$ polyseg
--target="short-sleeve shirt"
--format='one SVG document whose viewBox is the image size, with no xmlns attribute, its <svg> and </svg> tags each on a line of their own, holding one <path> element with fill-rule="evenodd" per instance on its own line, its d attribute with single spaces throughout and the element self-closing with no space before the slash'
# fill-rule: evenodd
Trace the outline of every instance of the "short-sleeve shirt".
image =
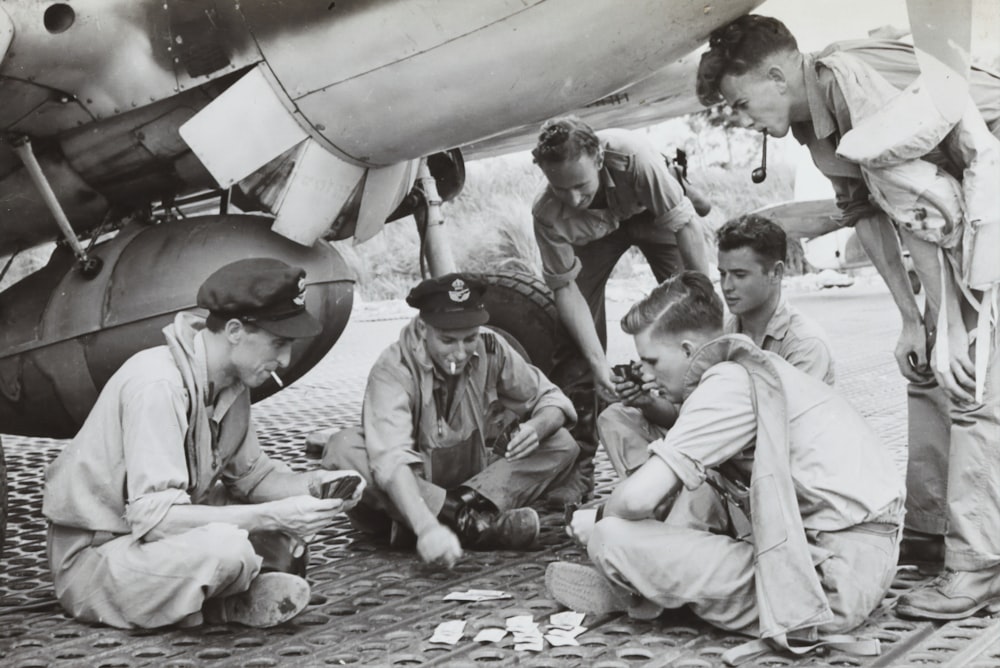
<svg viewBox="0 0 1000 668">
<path fill-rule="evenodd" d="M 764 350 L 777 354 L 788 362 L 811 376 L 831 385 L 835 383 L 834 365 L 830 346 L 824 331 L 816 322 L 795 310 L 783 296 L 768 323 L 760 347 Z M 744 333 L 741 320 L 738 316 L 730 315 L 726 321 L 724 329 L 726 334 Z"/>
<path fill-rule="evenodd" d="M 582 266 L 573 249 L 605 237 L 617 230 L 622 222 L 644 211 L 650 212 L 649 221 L 631 232 L 644 241 L 676 244 L 675 233 L 696 219 L 694 209 L 680 184 L 667 167 L 666 158 L 632 131 L 611 128 L 597 133 L 604 150 L 604 164 L 598 175 L 607 201 L 607 209 L 577 209 L 561 201 L 547 185 L 536 198 L 533 207 L 534 232 L 541 256 L 545 281 L 553 290 L 562 287 L 576 279 Z"/>
<path fill-rule="evenodd" d="M 840 138 L 853 128 L 847 105 L 832 72 L 815 61 L 835 51 L 843 51 L 859 58 L 888 80 L 894 86 L 902 90 L 916 79 L 920 72 L 912 45 L 888 40 L 860 40 L 835 43 L 821 52 L 804 55 L 803 74 L 811 120 L 791 124 L 791 130 L 796 139 L 808 148 L 818 169 L 831 181 L 844 225 L 853 226 L 858 220 L 875 215 L 879 211 L 869 200 L 869 191 L 856 164 L 838 157 L 835 152 Z M 974 67 L 970 71 L 970 93 L 991 132 L 1000 138 L 1000 75 Z M 931 154 L 928 159 L 939 164 L 944 160 Z"/>
<path fill-rule="evenodd" d="M 768 353 L 784 387 L 787 409 L 790 471 L 806 530 L 836 531 L 863 523 L 897 518 L 902 509 L 904 495 L 902 479 L 887 449 L 861 415 L 833 388 L 793 367 L 772 353 Z M 750 481 L 757 430 L 757 418 L 753 403 L 753 387 L 748 372 L 737 362 L 722 362 L 711 367 L 682 405 L 677 421 L 665 436 L 649 445 L 650 454 L 661 457 L 688 490 L 699 488 L 710 469 L 726 464 L 735 468 L 743 479 Z"/>
</svg>

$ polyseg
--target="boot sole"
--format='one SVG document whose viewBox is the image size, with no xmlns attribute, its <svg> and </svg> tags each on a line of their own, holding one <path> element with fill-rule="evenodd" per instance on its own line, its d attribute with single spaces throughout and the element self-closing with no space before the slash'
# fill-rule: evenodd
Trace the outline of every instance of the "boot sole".
<svg viewBox="0 0 1000 668">
<path fill-rule="evenodd" d="M 629 606 L 631 597 L 628 593 L 617 590 L 595 569 L 587 565 L 563 562 L 553 562 L 546 568 L 545 583 L 550 596 L 561 604 L 576 612 L 601 615 L 626 611 Z"/>
<path fill-rule="evenodd" d="M 985 608 L 989 613 L 993 614 L 1000 611 L 1000 596 L 983 602 L 975 606 L 960 612 L 948 613 L 931 611 L 903 604 L 898 604 L 895 609 L 896 614 L 902 617 L 914 619 L 949 621 L 964 619 L 972 616 L 976 613 Z"/>
<path fill-rule="evenodd" d="M 295 617 L 308 605 L 310 598 L 310 587 L 304 579 L 287 573 L 271 572 L 258 575 L 246 592 L 229 598 L 225 603 L 226 622 L 256 628 L 267 628 L 283 623 Z"/>
</svg>

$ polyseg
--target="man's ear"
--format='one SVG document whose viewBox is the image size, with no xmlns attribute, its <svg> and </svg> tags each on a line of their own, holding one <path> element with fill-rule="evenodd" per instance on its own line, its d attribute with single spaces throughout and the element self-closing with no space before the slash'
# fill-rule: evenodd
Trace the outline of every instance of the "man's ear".
<svg viewBox="0 0 1000 668">
<path fill-rule="evenodd" d="M 415 321 L 415 325 L 417 333 L 422 336 L 425 336 L 427 328 L 426 323 L 418 316 Z"/>
<path fill-rule="evenodd" d="M 784 275 L 785 271 L 785 263 L 782 261 L 776 261 L 771 270 L 772 279 L 773 279 L 780 283 Z"/>
<path fill-rule="evenodd" d="M 604 153 L 603 149 L 599 149 L 597 154 L 594 158 L 595 164 L 598 170 L 603 169 L 604 159 Z"/>
<path fill-rule="evenodd" d="M 695 343 L 685 338 L 681 343 L 682 350 L 683 350 L 686 358 L 691 358 L 698 347 Z"/>
<path fill-rule="evenodd" d="M 771 64 L 767 70 L 767 78 L 773 82 L 780 93 L 784 93 L 788 87 L 788 83 L 786 75 L 783 68 L 777 64 Z"/>
<path fill-rule="evenodd" d="M 230 342 L 234 344 L 241 340 L 246 330 L 242 321 L 236 318 L 230 318 L 225 324 L 223 331 Z"/>
</svg>

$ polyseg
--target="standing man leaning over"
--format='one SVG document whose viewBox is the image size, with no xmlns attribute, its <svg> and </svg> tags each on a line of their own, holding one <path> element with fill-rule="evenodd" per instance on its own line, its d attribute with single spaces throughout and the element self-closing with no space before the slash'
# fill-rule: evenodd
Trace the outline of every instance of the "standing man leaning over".
<svg viewBox="0 0 1000 668">
<path fill-rule="evenodd" d="M 665 437 L 649 444 L 649 460 L 617 486 L 602 511 L 587 545 L 594 567 L 561 562 L 550 565 L 545 580 L 553 598 L 574 610 L 600 615 L 629 608 L 649 614 L 648 602 L 665 609 L 688 605 L 695 614 L 719 628 L 749 634 L 784 647 L 822 642 L 824 634 L 844 632 L 860 625 L 883 599 L 894 577 L 904 494 L 890 454 L 861 416 L 834 389 L 738 334 L 724 335 L 722 305 L 707 276 L 686 272 L 659 285 L 621 320 L 623 329 L 632 336 L 644 367 L 667 398 L 681 405 L 679 416 Z M 683 489 L 687 494 L 728 499 L 730 512 L 709 525 L 657 519 Z M 635 604 L 645 598 L 647 609 Z"/>
<path fill-rule="evenodd" d="M 658 283 L 686 268 L 708 273 L 708 265 L 702 229 L 692 204 L 668 168 L 664 156 L 638 135 L 627 130 L 611 129 L 595 133 L 591 126 L 572 116 L 550 120 L 544 124 L 532 155 L 548 182 L 533 204 L 534 233 L 540 250 L 545 281 L 553 290 L 559 316 L 589 367 L 597 393 L 606 400 L 617 399 L 606 355 L 605 285 L 616 263 L 630 247 L 637 246 L 648 261 Z M 598 445 L 581 437 L 581 454 L 578 474 L 588 489 L 592 489 L 591 462 Z"/>
<path fill-rule="evenodd" d="M 879 78 L 884 85 L 901 92 L 921 73 L 912 46 L 882 39 L 835 43 L 819 53 L 802 54 L 794 37 L 779 20 L 749 14 L 712 33 L 709 51 L 703 55 L 698 72 L 697 93 L 704 105 L 727 101 L 745 125 L 781 138 L 790 130 L 798 141 L 808 147 L 816 165 L 832 182 L 844 225 L 854 226 L 861 244 L 886 283 L 902 315 L 903 329 L 894 354 L 901 372 L 908 380 L 909 451 L 907 477 L 907 530 L 901 551 L 904 559 L 941 561 L 943 537 L 949 526 L 948 495 L 950 434 L 949 403 L 927 364 L 935 336 L 943 336 L 934 327 L 939 300 L 934 294 L 941 280 L 935 271 L 921 271 L 924 257 L 937 251 L 913 248 L 919 241 L 902 225 L 898 230 L 910 251 L 928 295 L 926 312 L 920 313 L 904 267 L 893 221 L 883 207 L 873 202 L 859 164 L 840 157 L 837 152 L 841 139 L 855 126 L 845 93 L 826 59 L 845 59 L 865 69 L 865 78 Z M 994 135 L 1000 137 L 1000 76 L 972 67 L 969 77 L 969 90 L 979 112 Z M 957 174 L 964 168 L 930 143 L 923 158 Z M 1000 551 L 990 561 L 1000 562 Z"/>
<path fill-rule="evenodd" d="M 197 305 L 210 311 L 207 319 L 183 312 L 164 331 L 167 344 L 136 353 L 109 380 L 80 431 L 46 471 L 43 511 L 49 521 L 48 554 L 57 597 L 66 611 L 78 620 L 128 628 L 234 622 L 257 627 L 279 624 L 298 614 L 308 604 L 310 589 L 304 578 L 284 572 L 262 572 L 271 565 L 254 550 L 265 549 L 284 561 L 302 561 L 300 537 L 313 535 L 358 501 L 363 485 L 347 500 L 316 498 L 323 484 L 356 472 L 293 472 L 261 451 L 250 415 L 250 389 L 260 385 L 289 363 L 293 340 L 319 335 L 322 326 L 304 308 L 305 272 L 275 259 L 255 258 L 230 263 L 210 276 L 198 290 Z"/>
<path fill-rule="evenodd" d="M 451 274 L 419 283 L 409 294 L 406 302 L 421 312 L 401 332 L 399 340 L 382 353 L 370 373 L 364 399 L 361 428 L 342 430 L 327 439 L 323 457 L 324 468 L 358 468 L 369 483 L 360 506 L 351 513 L 351 520 L 362 530 L 388 533 L 391 542 L 397 546 L 414 538 L 423 561 L 451 567 L 462 554 L 462 547 L 477 549 L 524 549 L 532 544 L 540 531 L 537 513 L 528 505 L 565 480 L 578 453 L 578 446 L 565 428 L 572 425 L 576 416 L 569 399 L 501 337 L 480 328 L 490 319 L 482 299 L 487 286 L 471 275 Z M 506 411 L 520 422 L 498 446 L 488 442 L 497 416 Z"/>
<path fill-rule="evenodd" d="M 752 213 L 726 224 L 717 232 L 718 262 L 722 292 L 731 314 L 725 321 L 725 333 L 744 333 L 764 350 L 774 353 L 809 375 L 830 385 L 834 384 L 834 367 L 831 351 L 824 332 L 815 322 L 792 307 L 782 295 L 781 285 L 787 248 L 786 236 L 781 227 L 765 218 Z M 615 385 L 623 401 L 610 406 L 598 418 L 598 428 L 601 439 L 619 476 L 624 478 L 648 459 L 647 444 L 664 436 L 677 417 L 677 407 L 665 398 L 652 392 L 657 384 L 648 375 L 642 387 L 628 381 Z M 582 510 L 581 521 L 591 511 Z"/>
</svg>

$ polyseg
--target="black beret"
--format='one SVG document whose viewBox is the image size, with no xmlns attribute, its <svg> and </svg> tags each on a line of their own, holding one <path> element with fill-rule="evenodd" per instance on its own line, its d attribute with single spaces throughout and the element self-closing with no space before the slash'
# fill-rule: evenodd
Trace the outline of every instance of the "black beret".
<svg viewBox="0 0 1000 668">
<path fill-rule="evenodd" d="M 406 299 L 408 305 L 420 310 L 420 318 L 437 329 L 463 329 L 485 324 L 490 319 L 482 299 L 488 285 L 475 275 L 455 273 L 425 280 L 412 289 Z"/>
<path fill-rule="evenodd" d="M 197 305 L 222 318 L 236 318 L 252 323 L 277 336 L 288 338 L 306 338 L 315 336 L 322 331 L 322 326 L 305 308 L 306 275 L 304 270 L 273 258 L 248 258 L 225 265 L 207 278 L 198 291 Z"/>
</svg>

